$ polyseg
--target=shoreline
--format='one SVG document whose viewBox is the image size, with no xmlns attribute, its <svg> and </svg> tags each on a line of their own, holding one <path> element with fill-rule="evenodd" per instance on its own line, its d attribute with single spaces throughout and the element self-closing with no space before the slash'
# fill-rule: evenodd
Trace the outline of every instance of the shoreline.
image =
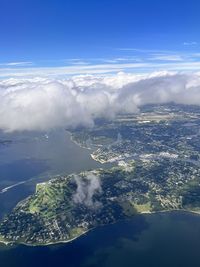
<svg viewBox="0 0 200 267">
<path fill-rule="evenodd" d="M 88 230 L 83 232 L 83 233 L 77 236 L 72 238 L 72 239 L 67 240 L 63 240 L 54 242 L 44 243 L 46 244 L 42 243 L 40 244 L 38 243 L 34 244 L 22 242 L 10 241 L 4 241 L 0 239 L 0 244 L 7 245 L 5 246 L 14 245 L 22 245 L 30 247 L 35 247 L 55 245 L 69 243 L 75 240 L 84 235 L 90 231 L 94 229 L 95 228 L 92 228 Z"/>
<path fill-rule="evenodd" d="M 99 227 L 102 227 L 110 224 L 104 224 L 93 228 L 89 229 L 85 231 L 81 234 L 68 240 L 63 240 L 59 241 L 51 242 L 44 244 L 45 243 L 40 244 L 38 243 L 34 244 L 22 242 L 10 241 L 4 241 L 0 239 L 0 245 L 2 244 L 6 246 L 19 245 L 23 245 L 29 247 L 33 247 L 50 246 L 62 244 L 66 244 L 72 242 L 80 237 L 85 235 L 91 231 Z M 166 213 L 181 212 L 188 214 L 196 215 L 200 216 L 200 211 L 196 211 L 183 209 L 173 209 L 175 210 L 170 210 L 152 211 L 147 211 L 135 214 L 135 215 L 129 218 L 125 219 L 126 220 L 130 220 L 134 218 L 134 216 L 147 215 L 147 216 L 149 215 L 162 213 Z M 114 224 L 118 222 L 117 220 L 116 222 L 112 223 L 111 224 Z M 119 221 L 123 221 L 123 218 L 122 220 Z"/>
<path fill-rule="evenodd" d="M 17 241 L 6 241 L 0 238 L 0 245 L 2 244 L 6 246 L 18 245 L 22 245 L 30 247 L 50 246 L 53 245 L 64 244 L 69 243 L 85 235 L 89 232 L 99 227 L 105 226 L 110 224 L 101 224 L 100 225 L 84 231 L 80 234 L 79 235 L 67 240 L 62 240 L 54 241 L 47 243 L 29 243 Z M 200 216 L 200 209 L 199 211 L 183 209 L 171 209 L 167 210 L 153 211 L 148 210 L 136 213 L 135 215 L 121 220 L 120 221 L 129 220 L 130 220 L 134 218 L 134 216 L 146 215 L 156 214 L 163 213 L 182 212 L 186 213 Z M 101 164 L 102 165 L 106 164 L 110 164 L 110 161 L 98 160 L 93 153 L 95 151 L 91 148 L 85 147 L 81 144 L 77 142 L 73 139 L 73 135 L 69 130 L 65 131 L 68 133 L 71 141 L 73 143 L 81 148 L 86 149 L 91 151 L 90 155 L 93 160 Z M 28 181 L 22 181 L 18 183 L 8 187 L 0 191 L 0 194 L 7 192 L 10 189 L 14 187 L 27 182 Z M 20 201 L 17 205 L 26 200 L 28 197 L 27 198 Z M 112 224 L 119 222 L 119 220 L 117 221 L 111 224 Z M 49 181 L 45 181 L 45 183 L 47 182 Z"/>
<path fill-rule="evenodd" d="M 73 135 L 70 131 L 66 130 L 70 137 L 70 141 L 81 148 L 89 150 L 94 150 L 92 148 L 84 146 L 83 144 L 77 142 L 73 137 Z"/>
</svg>

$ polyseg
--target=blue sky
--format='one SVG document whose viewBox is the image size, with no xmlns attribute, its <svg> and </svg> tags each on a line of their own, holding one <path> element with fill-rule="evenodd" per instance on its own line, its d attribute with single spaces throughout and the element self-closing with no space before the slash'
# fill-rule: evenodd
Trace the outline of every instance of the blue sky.
<svg viewBox="0 0 200 267">
<path fill-rule="evenodd" d="M 162 0 L 68 0 L 0 0 L 0 76 L 12 75 L 15 71 L 19 73 L 30 72 L 43 69 L 43 71 L 49 74 L 49 68 L 52 68 L 52 73 L 57 67 L 57 72 L 73 74 L 86 73 L 99 73 L 105 73 L 121 71 L 140 72 L 168 69 L 173 70 L 195 70 L 200 69 L 200 33 L 199 29 L 200 23 L 200 1 L 196 0 L 185 1 L 173 0 L 166 1 Z"/>
</svg>

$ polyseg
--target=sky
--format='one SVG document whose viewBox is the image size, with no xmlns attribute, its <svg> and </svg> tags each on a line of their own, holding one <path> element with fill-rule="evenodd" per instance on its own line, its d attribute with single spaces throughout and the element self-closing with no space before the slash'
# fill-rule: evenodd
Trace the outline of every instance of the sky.
<svg viewBox="0 0 200 267">
<path fill-rule="evenodd" d="M 199 29 L 200 21 L 200 1 L 196 0 L 126 0 L 36 0 L 0 0 L 0 78 L 16 76 L 46 75 L 50 76 L 88 74 L 104 74 L 122 72 L 135 72 L 140 73 L 158 70 L 176 70 L 185 71 L 198 70 L 200 66 L 200 33 Z"/>
<path fill-rule="evenodd" d="M 93 127 L 97 118 L 113 119 L 117 114 L 138 113 L 142 104 L 175 102 L 173 103 L 200 105 L 200 4 L 200 0 L 166 0 L 40 0 L 0 0 L 0 129 L 6 132 L 21 131 L 48 131 L 60 127 L 74 128 L 78 126 Z"/>
</svg>

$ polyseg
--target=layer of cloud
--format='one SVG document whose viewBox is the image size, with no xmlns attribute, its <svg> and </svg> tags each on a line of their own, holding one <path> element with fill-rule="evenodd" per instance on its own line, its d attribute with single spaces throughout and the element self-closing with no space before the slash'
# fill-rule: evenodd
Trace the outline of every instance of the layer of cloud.
<svg viewBox="0 0 200 267">
<path fill-rule="evenodd" d="M 99 177 L 92 173 L 88 173 L 87 175 L 83 177 L 75 175 L 74 176 L 75 181 L 77 186 L 76 192 L 73 196 L 73 201 L 77 204 L 81 204 L 86 206 L 89 208 L 99 208 L 101 205 L 101 203 L 97 201 L 96 202 L 93 198 L 96 193 L 100 193 L 102 189 L 101 188 L 100 180 Z"/>
<path fill-rule="evenodd" d="M 92 127 L 96 118 L 107 118 L 111 119 L 120 113 L 133 113 L 138 111 L 141 105 L 152 103 L 164 103 L 172 101 L 176 103 L 191 104 L 200 105 L 200 73 L 183 74 L 172 72 L 156 72 L 149 74 L 132 74 L 120 73 L 110 76 L 85 75 L 77 76 L 67 79 L 57 80 L 41 78 L 23 79 L 8 79 L 0 81 L 0 129 L 7 131 L 40 130 L 46 130 L 58 127 L 73 127 L 81 126 Z"/>
<path fill-rule="evenodd" d="M 159 71 L 159 72 L 164 70 L 169 71 L 196 71 L 200 70 L 199 53 L 192 53 L 187 55 L 163 54 L 165 53 L 157 55 L 153 54 L 149 54 L 144 57 L 126 57 L 118 59 L 115 58 L 111 59 L 99 59 L 100 62 L 81 61 L 77 61 L 66 66 L 48 67 L 31 66 L 27 67 L 17 66 L 9 66 L 0 68 L 0 79 L 13 78 L 33 78 L 37 77 L 50 78 L 60 79 L 66 77 L 70 77 L 73 75 L 111 75 L 116 74 L 119 72 L 150 73 L 154 71 Z"/>
</svg>

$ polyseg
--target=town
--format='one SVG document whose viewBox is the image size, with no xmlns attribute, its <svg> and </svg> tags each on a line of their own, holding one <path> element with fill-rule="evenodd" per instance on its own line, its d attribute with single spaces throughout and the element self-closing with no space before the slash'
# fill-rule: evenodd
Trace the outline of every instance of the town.
<svg viewBox="0 0 200 267">
<path fill-rule="evenodd" d="M 56 177 L 44 183 L 37 184 L 36 192 L 18 204 L 11 213 L 6 216 L 0 224 L 0 242 L 9 243 L 22 243 L 28 245 L 45 245 L 70 241 L 98 226 L 112 223 L 129 218 L 137 214 L 177 210 L 183 210 L 200 213 L 200 172 L 199 165 L 200 147 L 198 142 L 200 133 L 200 109 L 195 106 L 171 105 L 153 105 L 145 106 L 140 114 L 132 115 L 121 115 L 112 121 L 98 121 L 95 127 L 90 129 L 80 129 L 71 131 L 72 140 L 80 145 L 91 149 L 91 156 L 96 160 L 102 163 L 102 169 L 92 170 L 70 175 Z M 103 169 L 103 163 L 112 162 L 114 167 L 107 169 Z"/>
</svg>

